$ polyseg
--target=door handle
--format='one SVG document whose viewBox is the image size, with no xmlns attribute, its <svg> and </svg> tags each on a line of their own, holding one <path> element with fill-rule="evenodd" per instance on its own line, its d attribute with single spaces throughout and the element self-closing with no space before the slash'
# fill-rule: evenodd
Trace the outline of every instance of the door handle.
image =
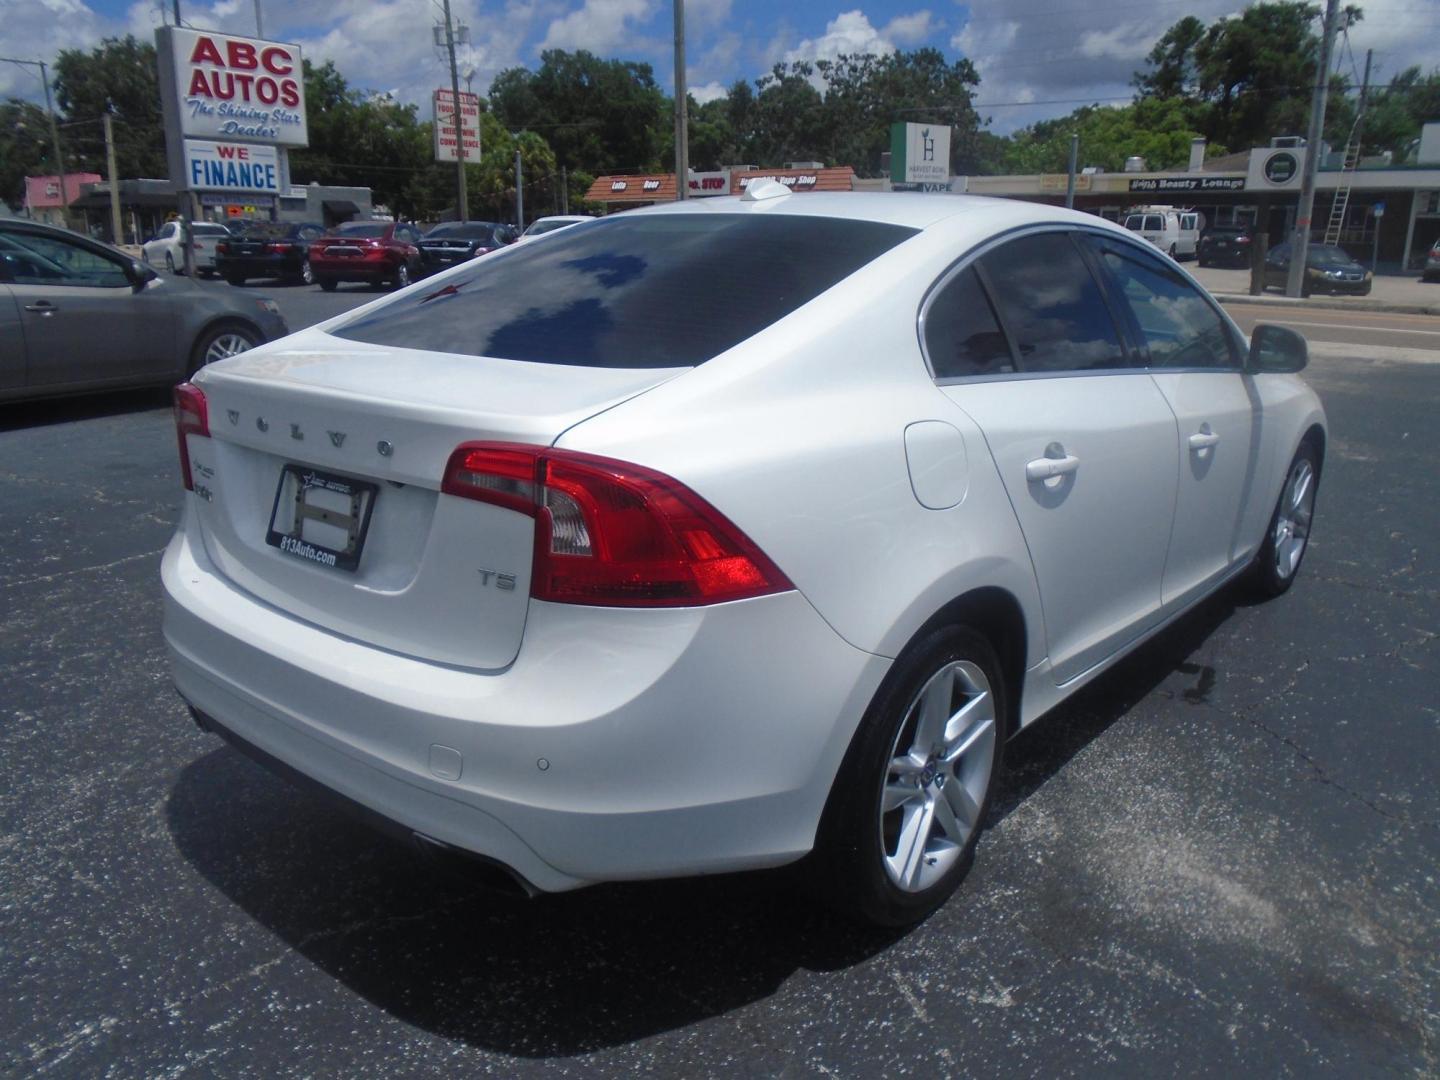
<svg viewBox="0 0 1440 1080">
<path fill-rule="evenodd" d="M 42 300 L 35 303 L 25 305 L 25 310 L 32 312 L 36 312 L 47 316 L 52 314 L 59 309 L 49 301 Z"/>
<path fill-rule="evenodd" d="M 1220 440 L 1220 436 L 1209 430 L 1209 426 L 1205 425 L 1200 432 L 1191 435 L 1188 439 L 1189 448 L 1193 452 L 1197 452 L 1214 447 Z"/>
<path fill-rule="evenodd" d="M 1059 458 L 1044 457 L 1027 462 L 1025 469 L 1027 481 L 1039 482 L 1075 472 L 1079 466 L 1080 462 L 1078 457 L 1068 454 Z"/>
</svg>

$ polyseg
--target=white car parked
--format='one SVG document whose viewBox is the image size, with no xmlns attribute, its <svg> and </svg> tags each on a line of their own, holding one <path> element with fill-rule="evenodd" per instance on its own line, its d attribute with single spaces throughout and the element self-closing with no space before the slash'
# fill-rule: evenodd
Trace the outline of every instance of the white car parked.
<svg viewBox="0 0 1440 1080">
<path fill-rule="evenodd" d="M 411 835 L 493 860 L 530 890 L 778 865 L 810 856 L 836 903 L 879 923 L 920 919 L 955 889 L 978 838 L 1006 741 L 1215 589 L 1242 575 L 1269 596 L 1287 590 L 1306 550 L 1327 437 L 1321 404 L 1300 378 L 1306 343 L 1291 330 L 1261 326 L 1249 341 L 1192 278 L 1125 230 L 1085 214 L 1018 202 L 902 194 L 808 194 L 759 181 L 744 195 L 637 210 L 461 266 L 366 307 L 203 370 L 175 393 L 186 497 L 183 522 L 164 558 L 165 626 L 177 687 L 203 727 L 378 814 Z"/>
<path fill-rule="evenodd" d="M 1137 207 L 1124 218 L 1124 228 L 1138 234 L 1177 261 L 1196 256 L 1201 232 L 1204 226 L 1202 215 L 1192 210 L 1178 211 L 1165 207 Z"/>
<path fill-rule="evenodd" d="M 593 219 L 587 216 L 573 215 L 556 215 L 536 219 L 522 233 L 517 242 L 524 243 L 529 242 L 542 235 L 546 235 Z"/>
<path fill-rule="evenodd" d="M 173 220 L 165 223 L 154 237 L 142 245 L 143 259 L 153 266 L 163 266 L 171 273 L 184 272 L 184 255 L 181 237 L 183 229 L 180 222 Z M 191 224 L 196 272 L 215 273 L 216 243 L 231 236 L 230 230 L 222 224 L 196 221 Z"/>
</svg>

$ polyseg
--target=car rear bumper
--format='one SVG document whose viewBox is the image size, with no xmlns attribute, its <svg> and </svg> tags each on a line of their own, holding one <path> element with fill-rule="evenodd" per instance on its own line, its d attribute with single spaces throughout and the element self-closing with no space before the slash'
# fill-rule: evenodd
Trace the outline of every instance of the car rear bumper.
<svg viewBox="0 0 1440 1080">
<path fill-rule="evenodd" d="M 189 514 L 163 559 L 164 629 L 177 688 L 192 708 L 250 746 L 413 833 L 498 862 L 541 891 L 558 891 L 593 882 L 727 871 L 792 862 L 810 849 L 829 789 L 853 730 L 891 661 L 848 646 L 796 592 L 705 608 L 650 611 L 590 608 L 532 602 L 521 652 L 512 666 L 495 674 L 461 670 L 386 652 L 303 623 L 235 588 L 215 572 Z"/>
<path fill-rule="evenodd" d="M 339 281 L 373 281 L 392 278 L 396 272 L 400 263 L 390 260 L 342 259 L 327 259 L 311 255 L 312 270 L 316 275 Z"/>
<path fill-rule="evenodd" d="M 297 256 L 287 256 L 278 255 L 246 257 L 216 256 L 215 267 L 222 274 L 240 274 L 257 277 L 294 275 L 300 272 L 301 259 Z"/>
</svg>

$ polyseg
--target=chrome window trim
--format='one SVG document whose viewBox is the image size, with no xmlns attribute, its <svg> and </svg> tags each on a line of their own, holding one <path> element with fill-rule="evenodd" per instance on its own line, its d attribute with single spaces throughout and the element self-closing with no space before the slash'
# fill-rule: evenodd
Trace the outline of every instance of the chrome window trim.
<svg viewBox="0 0 1440 1080">
<path fill-rule="evenodd" d="M 1083 223 L 1057 223 L 1049 222 L 1018 227 L 993 236 L 965 253 L 943 271 L 928 288 L 922 299 L 916 321 L 918 343 L 928 374 L 938 387 L 1002 381 L 1025 381 L 1037 379 L 1165 373 L 1181 373 L 1244 374 L 1245 337 L 1224 309 L 1205 289 L 1190 281 L 1210 307 L 1232 331 L 1236 337 L 1234 355 L 1241 358 L 1238 366 L 1191 368 L 1168 368 L 1145 365 L 1062 371 L 1001 372 L 967 376 L 937 377 L 926 343 L 926 317 L 937 296 L 958 276 L 995 248 L 1026 236 L 1047 233 L 1086 233 L 1133 248 L 1151 258 L 1156 258 L 1155 249 L 1146 242 L 1138 242 L 1129 234 L 1119 234 Z M 1125 329 L 1117 325 L 1116 330 L 1124 339 Z M 1096 288 L 1103 288 L 1103 283 L 1096 281 Z"/>
</svg>

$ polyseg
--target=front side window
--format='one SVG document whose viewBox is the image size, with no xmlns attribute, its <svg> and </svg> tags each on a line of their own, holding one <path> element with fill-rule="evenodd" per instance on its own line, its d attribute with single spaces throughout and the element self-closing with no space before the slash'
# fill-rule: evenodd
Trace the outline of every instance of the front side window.
<svg viewBox="0 0 1440 1080">
<path fill-rule="evenodd" d="M 1000 314 L 1014 341 L 1021 371 L 1075 371 L 1128 367 L 1123 345 L 1104 298 L 1084 259 L 1068 234 L 1056 232 L 1028 236 L 1008 242 L 980 257 Z"/>
<path fill-rule="evenodd" d="M 952 279 L 938 292 L 926 311 L 924 329 L 926 349 L 935 378 L 942 379 L 1011 372 L 1015 370 L 1008 344 L 973 267 L 968 267 Z"/>
<path fill-rule="evenodd" d="M 1150 366 L 1158 368 L 1225 368 L 1239 366 L 1230 333 L 1221 317 L 1191 284 L 1142 253 L 1119 250 L 1103 241 L 1091 240 L 1134 318 L 1149 351 Z"/>
<path fill-rule="evenodd" d="M 4 257 L 12 283 L 47 285 L 67 287 L 99 287 L 114 288 L 131 286 L 130 278 L 121 264 L 85 247 L 53 237 L 24 233 L 5 236 Z"/>
<path fill-rule="evenodd" d="M 626 214 L 557 235 L 545 244 L 523 245 L 498 260 L 481 260 L 432 289 L 420 289 L 359 316 L 331 333 L 346 339 L 391 346 L 540 363 L 617 368 L 662 368 L 696 366 L 763 330 L 911 236 L 914 229 L 875 222 L 779 214 Z"/>
</svg>

